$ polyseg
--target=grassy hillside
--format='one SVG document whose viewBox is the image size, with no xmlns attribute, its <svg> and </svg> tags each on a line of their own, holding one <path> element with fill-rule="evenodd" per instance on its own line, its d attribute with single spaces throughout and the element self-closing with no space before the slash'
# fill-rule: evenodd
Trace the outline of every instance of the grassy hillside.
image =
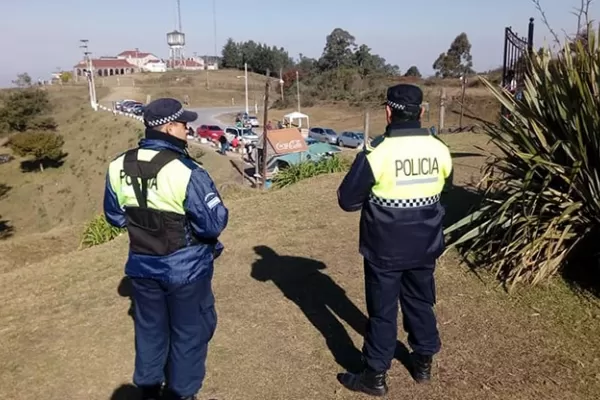
<svg viewBox="0 0 600 400">
<path fill-rule="evenodd" d="M 50 95 L 54 108 L 52 113 L 65 140 L 64 151 L 68 154 L 59 168 L 47 168 L 42 174 L 35 167 L 31 171 L 24 158 L 0 165 L 0 183 L 5 193 L 0 200 L 0 219 L 12 228 L 11 234 L 14 240 L 0 240 L 0 253 L 8 255 L 0 260 L 0 269 L 8 268 L 15 263 L 28 262 L 42 259 L 50 254 L 54 254 L 75 249 L 79 242 L 78 237 L 84 224 L 101 210 L 106 169 L 111 159 L 136 144 L 143 132 L 143 125 L 134 120 L 104 112 L 95 112 L 90 108 L 86 89 L 80 86 L 51 87 Z M 235 180 L 237 176 L 229 161 L 208 150 L 202 160 L 219 183 Z M 108 88 L 98 88 L 98 98 L 105 98 L 115 94 Z M 7 147 L 1 147 L 0 153 L 11 153 Z"/>
<path fill-rule="evenodd" d="M 207 382 L 201 398 L 240 399 L 361 399 L 339 387 L 335 377 L 345 366 L 356 364 L 365 320 L 365 311 L 361 261 L 356 251 L 358 215 L 339 211 L 334 192 L 342 176 L 332 175 L 314 179 L 280 191 L 226 202 L 231 212 L 231 222 L 223 238 L 226 249 L 216 268 L 214 285 L 220 322 L 209 351 Z M 438 287 L 437 311 L 444 349 L 436 360 L 432 385 L 416 386 L 400 363 L 395 361 L 389 377 L 394 398 L 461 399 L 595 399 L 600 391 L 598 354 L 600 350 L 598 307 L 573 296 L 562 285 L 540 288 L 509 298 L 491 281 L 473 276 L 451 254 L 441 260 L 437 271 Z M 19 399 L 25 391 L 29 396 L 50 399 L 108 399 L 116 388 L 130 380 L 133 364 L 133 335 L 127 288 L 121 281 L 123 264 L 127 251 L 127 240 L 122 238 L 108 244 L 83 251 L 55 256 L 46 260 L 1 274 L 0 311 L 0 381 L 0 398 Z"/>
<path fill-rule="evenodd" d="M 245 92 L 244 79 L 237 76 L 243 76 L 244 72 L 235 70 L 220 70 L 218 71 L 191 71 L 137 74 L 130 77 L 114 77 L 100 78 L 96 81 L 98 86 L 118 90 L 118 95 L 104 99 L 109 101 L 128 98 L 145 102 L 150 95 L 152 99 L 160 97 L 172 97 L 183 100 L 185 96 L 189 96 L 190 106 L 200 107 L 223 106 L 231 106 L 233 101 L 235 105 L 245 105 Z M 248 80 L 249 102 L 253 106 L 256 100 L 261 106 L 265 88 L 265 76 L 248 72 Z M 278 86 L 273 84 L 272 95 L 278 94 Z"/>
</svg>

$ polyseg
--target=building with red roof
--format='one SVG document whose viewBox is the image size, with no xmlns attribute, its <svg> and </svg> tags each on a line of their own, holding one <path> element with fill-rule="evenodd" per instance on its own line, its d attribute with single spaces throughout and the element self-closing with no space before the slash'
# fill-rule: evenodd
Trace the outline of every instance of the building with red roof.
<svg viewBox="0 0 600 400">
<path fill-rule="evenodd" d="M 134 50 L 128 50 L 124 51 L 117 55 L 117 58 L 125 60 L 139 68 L 141 68 L 149 62 L 152 61 L 156 62 L 161 60 L 158 57 L 151 53 L 139 51 L 139 48 Z"/>
<path fill-rule="evenodd" d="M 102 57 L 97 59 L 91 59 L 91 62 L 95 75 L 100 77 L 118 75 L 128 75 L 138 71 L 139 69 L 136 65 L 132 64 L 125 60 L 114 57 Z M 76 79 L 85 75 L 85 72 L 89 67 L 86 60 L 83 60 L 74 66 L 74 75 Z"/>
</svg>

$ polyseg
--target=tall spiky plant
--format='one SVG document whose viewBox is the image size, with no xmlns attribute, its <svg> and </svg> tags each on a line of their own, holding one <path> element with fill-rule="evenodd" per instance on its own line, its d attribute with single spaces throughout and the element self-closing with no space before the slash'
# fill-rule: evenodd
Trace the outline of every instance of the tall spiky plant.
<svg viewBox="0 0 600 400">
<path fill-rule="evenodd" d="M 571 268 L 571 261 L 584 243 L 590 243 L 591 237 L 597 235 L 600 222 L 600 50 L 597 34 L 591 31 L 587 43 L 579 41 L 554 59 L 538 55 L 532 55 L 525 84 L 524 99 L 518 102 L 508 93 L 483 80 L 485 85 L 511 114 L 498 125 L 487 125 L 486 131 L 500 151 L 497 155 L 490 154 L 481 185 L 483 199 L 474 212 L 446 229 L 445 233 L 450 235 L 449 248 L 457 247 L 475 262 L 493 268 L 500 279 L 507 283 L 510 291 L 519 282 L 538 283 L 554 275 L 562 268 Z M 595 249 L 586 253 L 588 260 L 597 256 Z M 590 263 L 590 269 L 598 265 Z"/>
</svg>

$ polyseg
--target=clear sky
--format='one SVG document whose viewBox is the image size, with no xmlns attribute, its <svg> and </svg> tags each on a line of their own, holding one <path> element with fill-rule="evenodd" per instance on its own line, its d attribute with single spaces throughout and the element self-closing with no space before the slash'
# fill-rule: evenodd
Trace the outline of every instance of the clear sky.
<svg viewBox="0 0 600 400">
<path fill-rule="evenodd" d="M 216 5 L 217 34 L 216 39 L 218 53 L 228 36 L 240 41 L 249 39 L 286 48 L 294 58 L 300 53 L 317 58 L 322 52 L 326 35 L 339 26 L 355 36 L 358 44 L 365 43 L 391 63 L 398 64 L 403 72 L 411 65 L 417 65 L 423 74 L 431 74 L 433 61 L 446 50 L 454 37 L 464 31 L 471 41 L 475 69 L 482 71 L 499 66 L 502 61 L 504 28 L 511 25 L 522 35 L 526 36 L 529 16 L 536 19 L 535 46 L 542 45 L 545 38 L 549 43 L 551 38 L 531 0 L 388 0 L 366 1 L 334 0 L 264 0 L 256 2 L 237 0 L 214 0 Z M 137 48 L 167 58 L 166 33 L 174 29 L 176 22 L 176 0 L 0 0 L 0 60 L 0 87 L 7 86 L 18 72 L 29 72 L 33 79 L 46 78 L 58 68 L 69 69 L 82 58 L 79 39 L 88 39 L 93 56 L 115 55 L 124 50 Z M 213 0 L 181 0 L 183 30 L 187 38 L 186 54 L 214 54 Z M 558 34 L 563 35 L 563 29 L 571 33 L 576 29 L 576 18 L 570 13 L 580 0 L 541 0 L 550 24 Z M 591 17 L 597 16 L 600 5 L 594 4 Z"/>
</svg>

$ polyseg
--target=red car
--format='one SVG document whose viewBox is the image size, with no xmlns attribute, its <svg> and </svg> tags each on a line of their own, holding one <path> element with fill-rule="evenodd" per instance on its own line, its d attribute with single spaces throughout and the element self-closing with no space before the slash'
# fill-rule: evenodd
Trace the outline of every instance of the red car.
<svg viewBox="0 0 600 400">
<path fill-rule="evenodd" d="M 197 128 L 197 135 L 201 138 L 205 138 L 211 140 L 218 140 L 225 133 L 220 126 L 214 125 L 202 125 Z"/>
</svg>

